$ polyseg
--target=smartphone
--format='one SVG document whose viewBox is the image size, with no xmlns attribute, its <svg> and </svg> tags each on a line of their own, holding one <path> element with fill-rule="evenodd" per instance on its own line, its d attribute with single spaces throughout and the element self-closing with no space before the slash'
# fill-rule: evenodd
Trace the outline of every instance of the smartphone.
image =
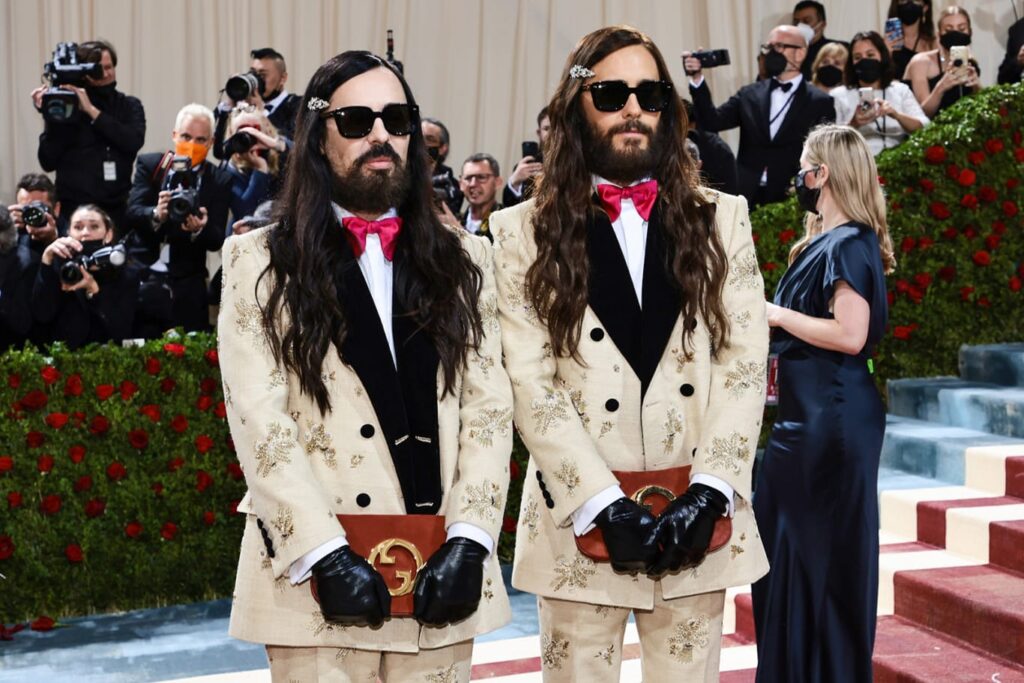
<svg viewBox="0 0 1024 683">
<path fill-rule="evenodd" d="M 731 63 L 728 49 L 714 49 L 712 50 L 705 50 L 693 52 L 691 56 L 695 58 L 700 62 L 702 69 L 711 68 L 724 65 L 728 65 Z"/>
<path fill-rule="evenodd" d="M 536 162 L 541 162 L 543 161 L 541 149 L 538 142 L 534 141 L 524 141 L 522 144 L 522 157 L 526 157 L 528 156 L 533 157 Z"/>
<path fill-rule="evenodd" d="M 861 111 L 865 113 L 871 111 L 875 106 L 875 102 L 874 89 L 869 87 L 859 88 L 859 107 Z"/>
<path fill-rule="evenodd" d="M 885 33 L 887 40 L 894 44 L 894 49 L 901 49 L 904 45 L 904 34 L 901 20 L 897 17 L 891 17 L 886 20 L 885 27 Z"/>
<path fill-rule="evenodd" d="M 959 77 L 966 78 L 971 57 L 970 53 L 969 46 L 954 46 L 949 49 L 951 67 L 950 71 Z"/>
</svg>

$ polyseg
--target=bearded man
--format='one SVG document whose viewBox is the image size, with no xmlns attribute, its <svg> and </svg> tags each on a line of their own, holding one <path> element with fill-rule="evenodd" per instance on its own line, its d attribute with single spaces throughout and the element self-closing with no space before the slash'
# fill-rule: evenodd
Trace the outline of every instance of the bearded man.
<svg viewBox="0 0 1024 683">
<path fill-rule="evenodd" d="M 513 381 L 515 421 L 531 457 L 518 526 L 513 586 L 538 594 L 544 681 L 618 681 L 625 626 L 632 611 L 639 631 L 644 681 L 717 681 L 725 588 L 750 582 L 765 573 L 767 564 L 750 505 L 751 471 L 763 408 L 768 340 L 763 291 L 745 200 L 701 187 L 695 164 L 685 150 L 687 119 L 660 52 L 647 36 L 630 27 L 603 28 L 584 37 L 571 53 L 548 111 L 551 123 L 543 174 L 533 199 L 492 215 L 499 308 L 507 370 Z M 657 516 L 649 508 L 655 491 L 669 502 Z"/>
</svg>

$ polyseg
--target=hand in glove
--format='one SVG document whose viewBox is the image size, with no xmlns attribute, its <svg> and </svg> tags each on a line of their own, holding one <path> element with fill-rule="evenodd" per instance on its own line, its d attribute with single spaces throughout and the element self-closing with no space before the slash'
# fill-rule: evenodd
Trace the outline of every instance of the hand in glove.
<svg viewBox="0 0 1024 683">
<path fill-rule="evenodd" d="M 648 572 L 658 557 L 658 547 L 654 533 L 656 519 L 650 512 L 627 497 L 622 497 L 610 504 L 600 512 L 594 520 L 595 525 L 601 529 L 614 571 L 624 573 Z"/>
<path fill-rule="evenodd" d="M 383 578 L 371 565 L 347 545 L 332 552 L 317 562 L 311 570 L 316 580 L 317 594 L 322 614 L 328 622 L 342 625 L 379 627 L 390 616 L 391 598 Z"/>
<path fill-rule="evenodd" d="M 661 557 L 648 574 L 656 576 L 699 564 L 707 553 L 716 520 L 726 512 L 728 504 L 726 496 L 714 488 L 701 484 L 691 484 L 687 491 L 668 506 L 658 518 L 655 533 L 662 550 Z"/>
<path fill-rule="evenodd" d="M 422 625 L 441 626 L 460 621 L 472 615 L 476 610 L 481 598 L 483 578 L 483 564 L 489 552 L 480 543 L 464 537 L 453 537 L 445 542 L 429 559 L 417 575 L 414 591 L 414 616 Z"/>
</svg>

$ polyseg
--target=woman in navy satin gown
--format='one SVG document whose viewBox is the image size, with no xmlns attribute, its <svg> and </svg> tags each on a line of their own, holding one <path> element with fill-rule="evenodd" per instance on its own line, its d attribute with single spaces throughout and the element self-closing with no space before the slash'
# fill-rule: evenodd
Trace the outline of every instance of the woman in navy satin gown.
<svg viewBox="0 0 1024 683">
<path fill-rule="evenodd" d="M 752 589 L 758 653 L 757 683 L 866 683 L 872 680 L 871 661 L 875 630 L 878 574 L 878 533 L 877 476 L 886 414 L 868 362 L 887 325 L 886 275 L 895 265 L 887 228 L 884 202 L 873 157 L 859 133 L 846 126 L 828 125 L 813 130 L 806 142 L 795 184 L 800 203 L 808 211 L 807 234 L 790 252 L 790 266 L 778 287 L 774 302 L 767 304 L 773 351 L 779 353 L 779 409 L 760 469 L 753 505 L 771 569 Z"/>
</svg>

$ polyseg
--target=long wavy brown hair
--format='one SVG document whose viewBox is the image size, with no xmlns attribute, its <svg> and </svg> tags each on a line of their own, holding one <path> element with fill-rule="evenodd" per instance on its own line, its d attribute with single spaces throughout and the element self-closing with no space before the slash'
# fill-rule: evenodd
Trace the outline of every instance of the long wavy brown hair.
<svg viewBox="0 0 1024 683">
<path fill-rule="evenodd" d="M 526 274 L 531 302 L 548 328 L 554 352 L 560 356 L 576 356 L 588 294 L 587 224 L 598 209 L 592 201 L 592 178 L 584 157 L 584 138 L 588 122 L 580 100 L 585 79 L 569 77 L 572 65 L 592 67 L 615 51 L 634 45 L 644 45 L 656 62 L 660 78 L 671 82 L 671 76 L 661 53 L 648 36 L 628 25 L 600 28 L 581 39 L 566 61 L 560 83 L 547 109 L 552 127 L 544 148 L 544 172 L 538 185 L 532 219 L 538 255 Z M 713 348 L 717 351 L 728 346 L 729 322 L 721 298 L 729 264 L 715 226 L 716 205 L 701 191 L 698 169 L 685 147 L 687 123 L 683 102 L 674 95 L 668 107 L 661 113 L 657 133 L 650 143 L 659 146 L 653 176 L 659 182 L 658 209 L 666 247 L 665 268 L 679 295 L 683 318 L 688 322 L 702 316 L 712 330 Z M 692 349 L 693 326 L 683 325 L 683 346 L 688 357 Z"/>
</svg>

